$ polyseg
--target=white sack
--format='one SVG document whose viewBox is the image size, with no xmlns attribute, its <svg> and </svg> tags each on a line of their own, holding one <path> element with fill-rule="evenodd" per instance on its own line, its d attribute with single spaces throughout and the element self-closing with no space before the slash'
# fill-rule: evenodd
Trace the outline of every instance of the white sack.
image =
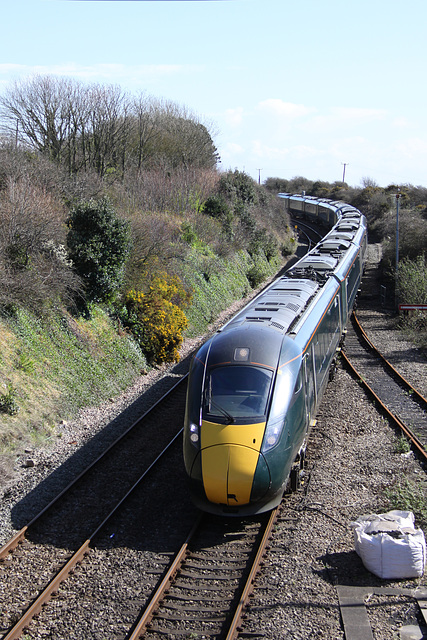
<svg viewBox="0 0 427 640">
<path fill-rule="evenodd" d="M 374 514 L 362 516 L 350 525 L 354 531 L 355 549 L 362 561 L 366 569 L 383 579 L 401 579 L 419 577 L 423 575 L 426 559 L 426 544 L 423 530 L 414 528 L 414 517 L 412 512 L 395 510 L 384 514 Z"/>
</svg>

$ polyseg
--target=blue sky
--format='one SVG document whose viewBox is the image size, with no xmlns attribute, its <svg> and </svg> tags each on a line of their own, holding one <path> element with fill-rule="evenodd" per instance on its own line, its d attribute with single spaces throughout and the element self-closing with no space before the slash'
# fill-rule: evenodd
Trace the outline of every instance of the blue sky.
<svg viewBox="0 0 427 640">
<path fill-rule="evenodd" d="M 313 180 L 341 181 L 345 164 L 347 183 L 357 186 L 368 176 L 382 186 L 408 183 L 427 186 L 426 70 L 427 64 L 426 44 L 427 0 L 203 0 L 109 0 L 16 0 L 1 3 L 0 93 L 15 80 L 37 74 L 67 75 L 86 83 L 115 84 L 135 95 L 141 92 L 185 106 L 211 127 L 222 162 L 220 168 L 244 170 L 255 178 L 304 176 Z"/>
</svg>

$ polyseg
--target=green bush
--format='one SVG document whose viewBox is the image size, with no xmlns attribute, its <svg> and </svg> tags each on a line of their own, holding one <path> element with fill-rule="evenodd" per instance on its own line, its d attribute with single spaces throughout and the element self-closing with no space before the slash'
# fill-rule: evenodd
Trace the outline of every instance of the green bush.
<svg viewBox="0 0 427 640">
<path fill-rule="evenodd" d="M 203 213 L 220 221 L 225 233 L 228 237 L 232 237 L 232 230 L 233 214 L 224 197 L 220 194 L 218 195 L 210 196 L 205 202 L 202 209 Z"/>
<path fill-rule="evenodd" d="M 67 243 L 69 254 L 75 269 L 85 284 L 86 296 L 89 301 L 106 301 L 112 299 L 119 289 L 123 281 L 125 264 L 130 252 L 130 231 L 128 223 L 119 219 L 107 198 L 97 202 L 93 200 L 82 203 L 72 210 L 68 218 L 67 223 L 69 230 L 67 237 Z"/>
<path fill-rule="evenodd" d="M 262 229 L 257 229 L 253 234 L 248 249 L 251 256 L 256 256 L 263 252 L 267 260 L 271 260 L 278 255 L 278 244 L 272 234 L 267 232 L 263 227 Z"/>
<path fill-rule="evenodd" d="M 399 262 L 398 277 L 398 297 L 399 303 L 408 304 L 427 304 L 427 265 L 425 255 L 421 255 L 415 260 L 405 259 Z M 411 339 L 421 348 L 427 349 L 427 313 L 421 310 L 412 312 L 407 315 L 401 316 L 400 323 Z"/>
<path fill-rule="evenodd" d="M 413 304 L 427 304 L 427 264 L 425 255 L 420 255 L 414 260 L 405 259 L 399 262 L 398 275 L 398 295 L 400 303 Z"/>
<path fill-rule="evenodd" d="M 271 273 L 270 265 L 264 254 L 261 252 L 253 256 L 253 264 L 247 273 L 247 277 L 250 284 L 252 288 L 258 287 Z"/>
<path fill-rule="evenodd" d="M 8 384 L 6 393 L 0 393 L 0 412 L 5 413 L 11 416 L 16 415 L 19 411 L 19 407 L 16 401 L 16 391 L 11 384 Z"/>
<path fill-rule="evenodd" d="M 247 204 L 251 204 L 255 202 L 257 197 L 256 184 L 254 180 L 247 174 L 236 169 L 234 172 L 230 171 L 221 175 L 219 183 L 219 193 L 225 197 L 228 200 L 234 203 L 239 202 Z"/>
<path fill-rule="evenodd" d="M 289 256 L 294 254 L 296 252 L 298 244 L 295 238 L 293 237 L 289 237 L 287 241 L 281 244 L 280 248 L 280 252 L 283 257 Z"/>
</svg>

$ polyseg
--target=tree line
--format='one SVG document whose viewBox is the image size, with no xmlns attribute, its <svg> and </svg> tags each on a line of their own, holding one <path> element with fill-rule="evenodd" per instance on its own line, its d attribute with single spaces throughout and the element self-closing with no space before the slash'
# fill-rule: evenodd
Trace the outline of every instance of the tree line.
<svg viewBox="0 0 427 640">
<path fill-rule="evenodd" d="M 179 166 L 211 169 L 216 167 L 219 157 L 208 126 L 204 124 L 189 110 L 170 101 L 157 99 L 142 93 L 134 97 L 117 86 L 93 84 L 87 85 L 72 79 L 53 76 L 35 76 L 29 79 L 17 81 L 6 89 L 0 97 L 0 120 L 1 132 L 6 139 L 41 153 L 51 160 L 64 165 L 71 175 L 83 170 L 94 169 L 101 178 L 111 172 L 121 172 L 159 167 L 173 169 Z"/>
</svg>

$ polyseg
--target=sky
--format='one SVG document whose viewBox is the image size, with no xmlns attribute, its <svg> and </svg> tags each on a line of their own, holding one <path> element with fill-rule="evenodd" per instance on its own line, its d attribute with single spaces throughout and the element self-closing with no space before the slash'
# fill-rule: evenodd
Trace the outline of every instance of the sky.
<svg viewBox="0 0 427 640">
<path fill-rule="evenodd" d="M 426 118 L 427 92 L 426 0 L 125 0 L 5 0 L 1 3 L 0 94 L 15 82 L 37 74 L 70 77 L 88 84 L 117 85 L 129 93 L 173 101 L 195 114 L 210 130 L 221 159 L 220 170 L 242 170 L 261 182 L 270 177 L 290 178 L 298 176 L 331 182 L 344 179 L 351 186 L 360 186 L 367 177 L 381 186 L 392 184 L 427 185 L 427 133 Z"/>
</svg>

